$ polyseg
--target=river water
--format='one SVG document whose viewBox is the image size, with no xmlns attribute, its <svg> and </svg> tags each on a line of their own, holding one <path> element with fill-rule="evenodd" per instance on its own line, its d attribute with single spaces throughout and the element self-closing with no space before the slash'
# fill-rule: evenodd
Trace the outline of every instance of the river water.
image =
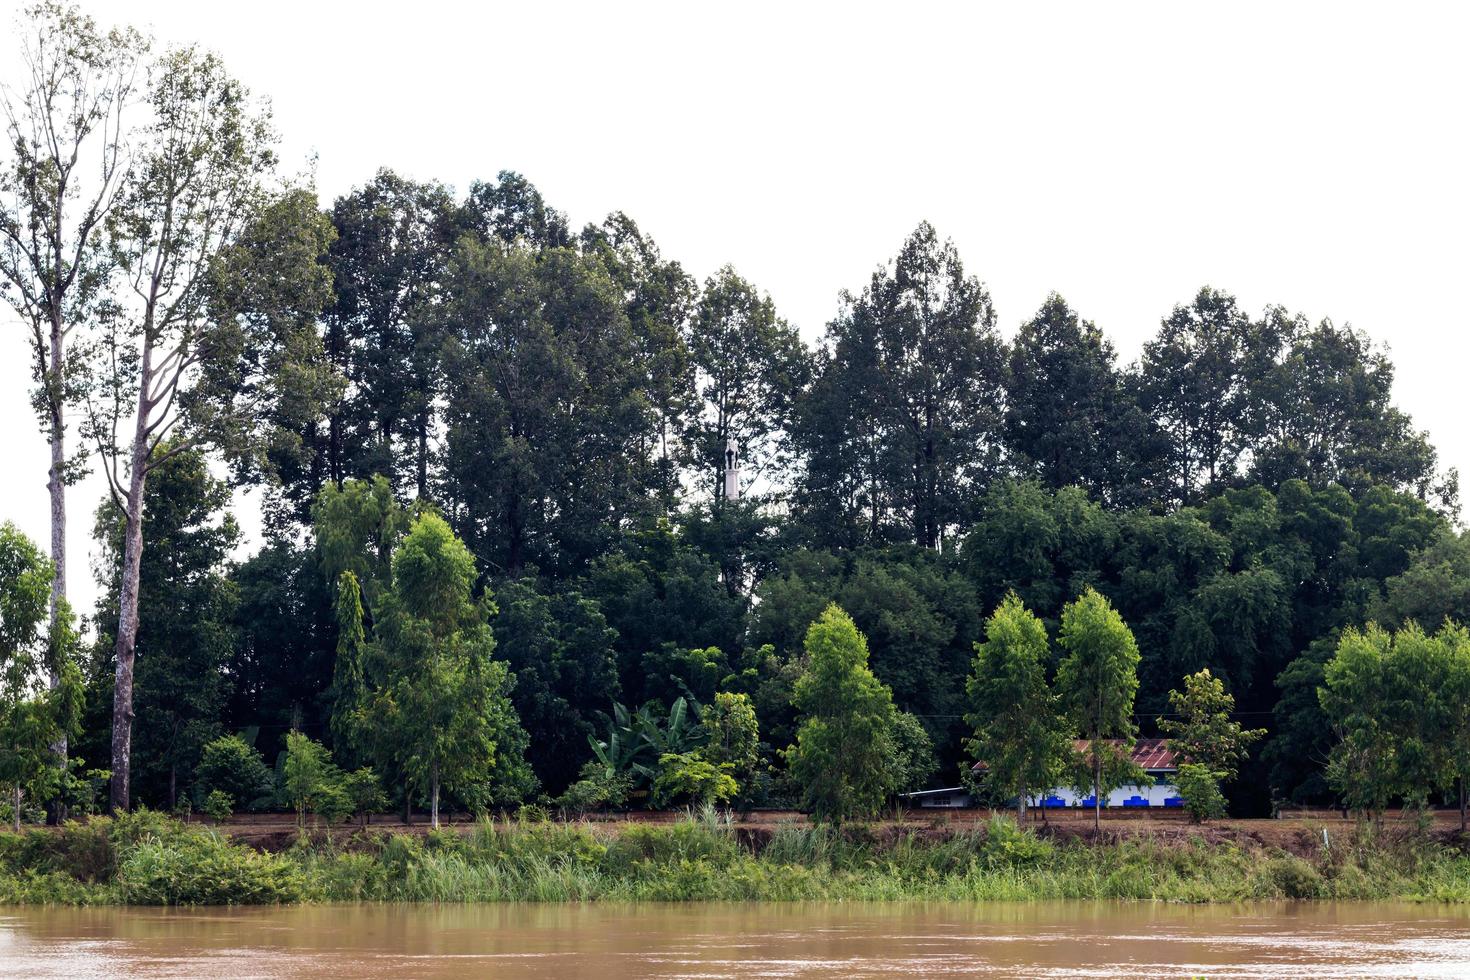
<svg viewBox="0 0 1470 980">
<path fill-rule="evenodd" d="M 1470 977 L 1470 908 L 1417 905 L 1288 903 L 1232 906 L 1178 906 L 1108 903 L 781 905 L 777 904 L 341 906 L 216 910 L 0 908 L 0 975 L 40 977 L 351 977 L 643 978 L 786 977 L 1096 977 L 1117 975 L 1235 977 Z"/>
</svg>

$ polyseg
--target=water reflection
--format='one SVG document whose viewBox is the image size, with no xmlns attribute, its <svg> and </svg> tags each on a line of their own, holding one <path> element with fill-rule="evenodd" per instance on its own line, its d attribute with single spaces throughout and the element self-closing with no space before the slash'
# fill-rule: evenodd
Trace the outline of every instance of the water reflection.
<svg viewBox="0 0 1470 980">
<path fill-rule="evenodd" d="M 1275 904 L 1191 907 L 1108 903 L 1041 903 L 1029 905 L 882 904 L 614 905 L 338 906 L 242 910 L 0 909 L 0 972 L 7 976 L 48 977 L 154 976 L 251 978 L 312 976 L 633 978 L 935 976 L 1082 977 L 1114 975 L 1244 977 L 1470 976 L 1470 912 L 1463 908 L 1388 904 Z"/>
</svg>

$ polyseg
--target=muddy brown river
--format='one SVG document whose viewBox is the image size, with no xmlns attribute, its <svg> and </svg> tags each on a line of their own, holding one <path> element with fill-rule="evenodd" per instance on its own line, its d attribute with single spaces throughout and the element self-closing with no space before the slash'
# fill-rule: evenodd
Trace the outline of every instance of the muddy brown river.
<svg viewBox="0 0 1470 980">
<path fill-rule="evenodd" d="M 1101 903 L 1040 903 L 1029 905 L 890 904 L 341 906 L 222 910 L 0 908 L 0 975 L 26 977 L 362 977 L 635 978 L 792 977 L 796 978 L 1201 976 L 1208 977 L 1470 977 L 1470 908 L 1393 904 L 1275 904 L 1199 907 Z"/>
</svg>

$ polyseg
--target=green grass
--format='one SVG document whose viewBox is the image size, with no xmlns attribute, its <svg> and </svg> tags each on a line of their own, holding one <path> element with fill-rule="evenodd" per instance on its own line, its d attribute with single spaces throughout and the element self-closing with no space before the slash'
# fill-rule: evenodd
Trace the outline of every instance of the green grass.
<svg viewBox="0 0 1470 980">
<path fill-rule="evenodd" d="M 1164 841 L 1143 837 L 1108 844 L 1054 843 L 1001 818 L 986 826 L 952 833 L 912 831 L 880 839 L 863 828 L 786 827 L 751 850 L 726 820 L 710 812 L 672 825 L 631 825 L 616 829 L 542 822 L 483 822 L 467 835 L 443 830 L 420 837 L 384 834 L 343 838 L 324 844 L 300 843 L 282 855 L 264 855 L 206 830 L 145 812 L 47 831 L 0 835 L 0 904 L 264 904 L 308 901 L 445 902 L 916 900 L 1024 902 L 1057 899 L 1105 899 L 1201 903 L 1267 899 L 1403 899 L 1442 902 L 1470 902 L 1470 858 L 1421 836 L 1391 841 L 1365 836 L 1303 855 L 1223 843 Z"/>
</svg>

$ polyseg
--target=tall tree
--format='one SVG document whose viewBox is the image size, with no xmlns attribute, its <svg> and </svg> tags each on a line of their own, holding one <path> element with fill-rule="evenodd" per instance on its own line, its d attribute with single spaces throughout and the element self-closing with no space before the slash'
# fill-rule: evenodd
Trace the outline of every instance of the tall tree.
<svg viewBox="0 0 1470 980">
<path fill-rule="evenodd" d="M 449 190 L 440 184 L 414 182 L 382 169 L 371 182 L 336 200 L 330 215 L 337 235 L 329 253 L 335 297 L 325 314 L 325 355 L 349 383 L 321 423 L 311 419 L 309 463 L 288 486 L 302 515 L 324 483 L 384 473 L 396 487 L 422 497 L 429 495 L 442 343 L 441 324 L 432 312 L 461 222 Z"/>
<path fill-rule="evenodd" d="M 1138 686 L 1139 649 L 1131 631 L 1106 598 L 1090 587 L 1063 610 L 1059 643 L 1066 653 L 1057 669 L 1056 689 L 1074 726 L 1088 742 L 1087 763 L 1091 774 L 1095 814 L 1095 829 L 1100 829 L 1101 796 L 1104 789 L 1104 768 L 1110 761 L 1104 739 L 1118 739 L 1123 757 L 1134 742 L 1136 728 L 1133 718 L 1134 697 Z"/>
<path fill-rule="evenodd" d="M 986 641 L 975 644 L 974 668 L 967 684 L 969 712 L 965 715 L 975 734 L 968 745 L 974 758 L 985 765 L 990 785 L 1003 796 L 1015 797 L 1023 820 L 1029 797 L 1042 795 L 1059 783 L 1070 744 L 1056 696 L 1047 685 L 1045 667 L 1049 652 L 1045 626 L 1012 592 L 1000 604 L 986 623 Z"/>
<path fill-rule="evenodd" d="M 754 480 L 774 478 L 781 463 L 794 399 L 804 385 L 807 368 L 806 353 L 797 331 L 777 316 L 773 301 L 727 266 L 705 282 L 690 331 L 689 350 L 696 370 L 701 409 L 692 421 L 689 438 L 697 470 L 717 503 L 724 500 L 726 442 L 733 440 L 738 444 L 742 474 Z"/>
<path fill-rule="evenodd" d="M 643 455 L 654 461 L 653 485 L 663 515 L 675 509 L 681 488 L 679 478 L 684 435 L 696 406 L 694 371 L 687 336 L 698 290 L 694 280 L 677 261 L 663 259 L 657 244 L 626 215 L 617 211 L 599 225 L 584 228 L 580 242 L 583 254 L 600 259 L 607 272 L 623 292 L 627 316 L 633 335 L 641 387 L 655 417 L 655 428 Z"/>
<path fill-rule="evenodd" d="M 599 261 L 560 247 L 536 253 L 522 247 L 462 238 L 451 275 L 450 297 L 444 308 L 451 340 L 446 355 L 446 490 L 459 533 L 491 572 L 515 574 L 530 565 L 556 578 L 576 571 L 604 549 L 618 525 L 647 510 L 651 478 L 645 450 L 656 422 L 641 389 L 635 345 L 620 292 Z"/>
<path fill-rule="evenodd" d="M 867 669 L 867 643 L 850 618 L 834 604 L 809 628 L 806 638 L 807 669 L 795 686 L 793 701 L 802 715 L 796 743 L 785 751 L 790 770 L 804 791 L 804 801 L 815 819 L 834 822 L 872 815 L 897 785 L 898 755 L 894 729 L 896 713 L 889 690 Z"/>
<path fill-rule="evenodd" d="M 1312 328 L 1302 316 L 1291 317 L 1282 309 L 1267 310 L 1265 331 L 1281 338 L 1282 352 L 1276 362 L 1252 380 L 1251 397 L 1256 409 L 1251 477 L 1273 487 L 1296 477 L 1317 488 L 1335 481 L 1358 493 L 1378 482 L 1425 497 L 1436 491 L 1451 508 L 1456 502 L 1448 486 L 1437 485 L 1436 454 L 1425 433 L 1414 428 L 1411 419 L 1391 403 L 1394 369 L 1386 354 L 1363 333 L 1325 320 Z"/>
<path fill-rule="evenodd" d="M 114 811 L 128 808 L 135 647 L 138 628 L 138 578 L 143 547 L 144 493 L 149 472 L 179 452 L 210 443 L 226 449 L 240 468 L 253 468 L 263 457 L 260 446 L 278 431 L 257 428 L 261 420 L 277 414 L 310 414 L 320 402 L 316 317 L 329 290 L 330 274 L 320 261 L 331 232 L 309 193 L 289 193 L 267 202 L 262 185 L 273 163 L 269 123 L 216 57 L 186 48 L 167 53 L 154 69 L 148 95 L 150 118 L 126 197 L 110 223 L 111 249 L 133 295 L 120 304 L 98 353 L 98 377 L 90 390 L 87 429 L 96 442 L 113 497 L 125 514 L 116 652 L 111 800 Z M 172 449 L 158 451 L 167 438 Z"/>
<path fill-rule="evenodd" d="M 1004 356 L 989 295 L 978 279 L 966 275 L 954 244 L 940 241 L 933 227 L 923 222 L 907 240 L 891 267 L 878 270 L 861 296 L 846 296 L 844 312 L 830 325 L 819 377 L 806 404 L 803 445 L 807 461 L 805 496 L 819 511 L 840 511 L 819 519 L 830 527 L 857 519 L 865 523 L 864 540 L 897 536 L 931 549 L 968 517 L 973 502 L 999 466 Z"/>
<path fill-rule="evenodd" d="M 1250 318 L 1238 309 L 1234 297 L 1205 286 L 1189 306 L 1179 306 L 1165 319 L 1156 338 L 1145 345 L 1140 364 L 1140 403 L 1169 438 L 1171 498 L 1174 502 L 1189 505 L 1234 480 L 1240 459 L 1247 449 L 1253 405 L 1248 380 L 1251 369 L 1260 370 L 1275 352 L 1269 347 L 1261 351 Z"/>
<path fill-rule="evenodd" d="M 15 311 L 26 329 L 36 388 L 32 400 L 49 444 L 50 548 L 53 576 L 50 588 L 50 615 L 59 625 L 67 592 L 67 541 L 66 486 L 81 475 L 81 458 L 67 455 L 67 413 L 82 383 L 68 344 L 97 315 L 113 265 L 102 234 L 122 191 L 128 166 L 128 117 L 147 40 L 130 28 L 104 30 L 72 4 L 48 0 L 28 8 L 15 36 L 22 75 L 17 87 L 0 89 L 6 153 L 0 160 L 0 294 Z M 52 671 L 47 679 L 53 688 L 61 682 L 60 674 Z M 55 747 L 64 760 L 65 739 Z"/>
<path fill-rule="evenodd" d="M 1054 292 L 1033 319 L 1022 325 L 1010 348 L 1005 420 L 1007 448 L 1018 457 L 1015 463 L 1049 489 L 1079 486 L 1095 498 L 1117 505 L 1147 502 L 1163 447 L 1152 425 L 1121 380 L 1113 348 L 1094 324 L 1083 320 Z"/>
<path fill-rule="evenodd" d="M 438 826 L 441 787 L 447 787 L 479 810 L 494 800 L 498 758 L 500 770 L 525 767 L 519 756 L 526 742 L 508 695 L 514 680 L 503 663 L 492 658 L 496 642 L 487 621 L 491 598 L 473 594 L 474 559 L 441 518 L 428 512 L 416 519 L 392 557 L 392 580 L 379 601 L 372 638 L 364 653 L 365 699 L 356 707 L 379 733 L 370 741 L 429 795 L 432 825 Z"/>
</svg>

